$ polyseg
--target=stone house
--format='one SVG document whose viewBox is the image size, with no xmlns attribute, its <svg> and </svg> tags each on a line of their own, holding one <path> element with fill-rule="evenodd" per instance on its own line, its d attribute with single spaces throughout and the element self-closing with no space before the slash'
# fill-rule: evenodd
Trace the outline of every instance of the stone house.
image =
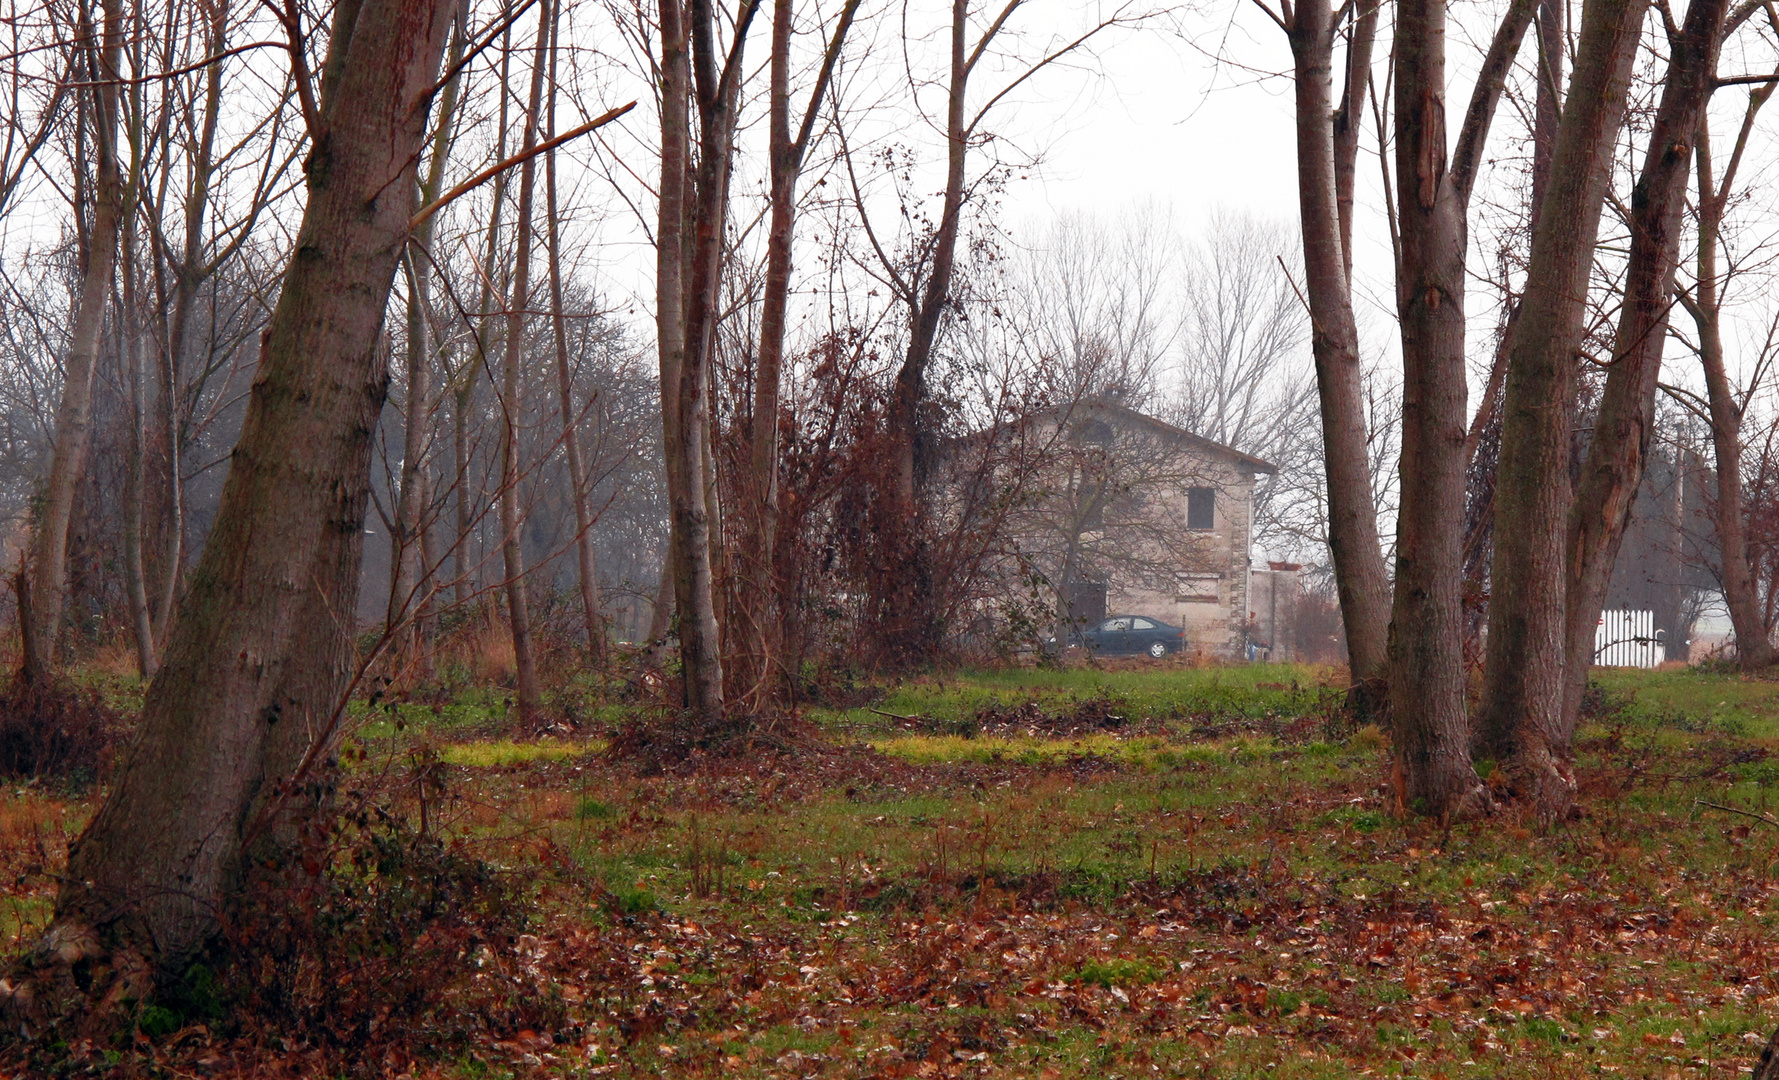
<svg viewBox="0 0 1779 1080">
<path fill-rule="evenodd" d="M 1093 398 L 1026 418 L 1045 450 L 1042 478 L 1025 511 L 1009 521 L 1016 545 L 1054 592 L 1058 619 L 1081 627 L 1113 615 L 1147 615 L 1185 628 L 1189 649 L 1234 659 L 1245 655 L 1250 621 L 1250 551 L 1256 478 L 1276 472 L 1273 464 L 1103 398 Z"/>
</svg>

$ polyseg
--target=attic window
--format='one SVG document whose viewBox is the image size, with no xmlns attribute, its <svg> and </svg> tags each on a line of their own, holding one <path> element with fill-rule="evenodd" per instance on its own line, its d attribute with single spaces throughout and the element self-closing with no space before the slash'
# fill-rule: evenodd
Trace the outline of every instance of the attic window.
<svg viewBox="0 0 1779 1080">
<path fill-rule="evenodd" d="M 1078 445 L 1109 447 L 1114 441 L 1114 433 L 1112 427 L 1102 419 L 1088 419 L 1076 425 L 1071 435 L 1072 441 Z"/>
<path fill-rule="evenodd" d="M 1215 489 L 1210 487 L 1194 487 L 1187 490 L 1187 528 L 1193 530 L 1212 530 L 1215 526 Z"/>
</svg>

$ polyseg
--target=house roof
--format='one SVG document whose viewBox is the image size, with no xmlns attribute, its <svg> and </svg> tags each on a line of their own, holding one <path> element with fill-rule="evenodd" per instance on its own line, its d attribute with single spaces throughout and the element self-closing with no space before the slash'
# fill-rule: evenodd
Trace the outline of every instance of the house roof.
<svg viewBox="0 0 1779 1080">
<path fill-rule="evenodd" d="M 1110 399 L 1096 396 L 1084 398 L 1069 405 L 1053 407 L 1028 416 L 1028 420 L 1050 415 L 1062 421 L 1099 415 L 1118 423 L 1146 427 L 1158 435 L 1186 444 L 1208 455 L 1223 457 L 1257 473 L 1276 475 L 1277 467 L 1268 461 L 1206 438 L 1130 408 Z"/>
</svg>

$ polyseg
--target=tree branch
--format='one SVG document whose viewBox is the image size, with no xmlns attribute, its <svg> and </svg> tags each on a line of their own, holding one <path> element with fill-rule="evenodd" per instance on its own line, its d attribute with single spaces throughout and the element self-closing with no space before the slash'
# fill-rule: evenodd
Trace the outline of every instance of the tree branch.
<svg viewBox="0 0 1779 1080">
<path fill-rule="evenodd" d="M 410 221 L 410 229 L 418 227 L 444 206 L 505 171 L 527 160 L 599 128 L 632 110 L 637 102 L 632 101 L 558 136 L 540 143 L 491 166 L 454 187 L 416 212 Z"/>
</svg>

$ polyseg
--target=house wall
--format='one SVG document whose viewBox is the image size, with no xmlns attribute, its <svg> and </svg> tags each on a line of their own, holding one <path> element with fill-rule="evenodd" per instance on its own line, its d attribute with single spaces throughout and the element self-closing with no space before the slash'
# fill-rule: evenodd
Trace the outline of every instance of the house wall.
<svg viewBox="0 0 1779 1080">
<path fill-rule="evenodd" d="M 1250 603 L 1249 549 L 1251 539 L 1254 475 L 1223 462 L 1194 461 L 1192 471 L 1204 474 L 1200 486 L 1212 486 L 1216 492 L 1212 530 L 1194 532 L 1200 543 L 1192 565 L 1181 568 L 1179 581 L 1172 590 L 1123 579 L 1114 566 L 1108 584 L 1108 613 L 1146 615 L 1184 627 L 1189 650 L 1225 658 L 1243 658 Z M 1163 510 L 1182 531 L 1186 531 L 1188 495 L 1184 487 L 1170 493 Z"/>
<path fill-rule="evenodd" d="M 1297 620 L 1297 602 L 1302 590 L 1298 569 L 1287 564 L 1275 563 L 1268 568 L 1250 571 L 1250 608 L 1254 642 L 1267 648 L 1256 658 L 1277 662 L 1293 662 L 1299 659 Z"/>
</svg>

